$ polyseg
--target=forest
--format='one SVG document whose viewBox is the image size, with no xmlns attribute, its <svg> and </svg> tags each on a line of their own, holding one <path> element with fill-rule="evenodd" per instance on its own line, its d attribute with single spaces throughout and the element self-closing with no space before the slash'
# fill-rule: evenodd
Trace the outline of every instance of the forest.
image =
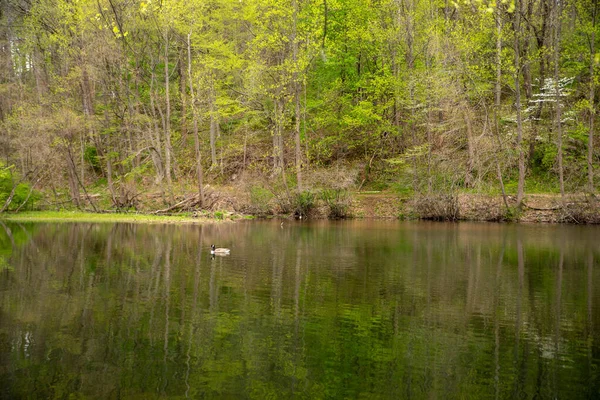
<svg viewBox="0 0 600 400">
<path fill-rule="evenodd" d="M 30 209 L 133 210 L 176 211 L 230 207 L 250 213 L 302 213 L 318 201 L 328 204 L 332 216 L 345 216 L 348 199 L 357 191 L 385 191 L 426 204 L 455 202 L 457 193 L 486 194 L 502 198 L 507 217 L 519 212 L 528 193 L 551 193 L 566 207 L 568 195 L 579 195 L 593 200 L 598 184 L 597 118 L 600 52 L 596 47 L 598 0 L 138 0 L 2 0 L 0 12 L 0 212 Z"/>
</svg>

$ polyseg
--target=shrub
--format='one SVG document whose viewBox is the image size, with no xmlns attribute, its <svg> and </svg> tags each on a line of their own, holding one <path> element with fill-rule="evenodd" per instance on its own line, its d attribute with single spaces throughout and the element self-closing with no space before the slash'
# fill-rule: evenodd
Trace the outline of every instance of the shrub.
<svg viewBox="0 0 600 400">
<path fill-rule="evenodd" d="M 600 208 L 598 202 L 593 198 L 589 198 L 584 201 L 567 203 L 561 208 L 559 216 L 559 222 L 565 223 L 582 224 L 600 224 Z"/>
<path fill-rule="evenodd" d="M 336 219 L 340 219 L 348 217 L 349 207 L 350 207 L 351 199 L 349 194 L 347 190 L 343 189 L 326 189 L 321 192 L 321 198 L 324 202 L 328 208 L 328 214 L 329 218 Z"/>
<path fill-rule="evenodd" d="M 10 167 L 6 167 L 2 164 L 0 164 L 0 209 L 2 209 L 9 198 L 14 187 L 14 193 L 6 210 L 14 210 L 31 207 L 31 205 L 41 197 L 40 194 L 32 189 L 28 183 L 20 183 L 15 186 L 17 179 L 13 174 Z"/>
<path fill-rule="evenodd" d="M 97 148 L 93 146 L 86 146 L 84 152 L 84 158 L 87 163 L 91 166 L 95 173 L 100 173 L 101 169 L 100 160 L 98 155 Z"/>
<path fill-rule="evenodd" d="M 269 203 L 273 197 L 272 192 L 260 186 L 252 186 L 250 189 L 250 212 L 254 214 L 263 215 L 270 213 Z"/>
<path fill-rule="evenodd" d="M 303 191 L 296 194 L 295 198 L 294 211 L 294 215 L 298 217 L 307 217 L 315 205 L 315 194 L 310 191 Z"/>
<path fill-rule="evenodd" d="M 456 221 L 459 217 L 459 210 L 458 195 L 454 193 L 432 193 L 434 194 L 422 195 L 415 198 L 415 211 L 420 219 L 443 221 Z"/>
</svg>

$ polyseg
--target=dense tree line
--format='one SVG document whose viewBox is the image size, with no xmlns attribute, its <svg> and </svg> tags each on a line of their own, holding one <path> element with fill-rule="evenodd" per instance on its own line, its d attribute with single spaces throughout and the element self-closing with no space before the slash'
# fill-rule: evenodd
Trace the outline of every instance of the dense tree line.
<svg viewBox="0 0 600 400">
<path fill-rule="evenodd" d="M 94 194 L 106 188 L 113 207 L 134 206 L 140 187 L 160 187 L 165 201 L 173 203 L 175 194 L 196 186 L 202 200 L 204 183 L 228 183 L 243 176 L 262 176 L 291 192 L 310 189 L 316 184 L 312 172 L 334 167 L 352 176 L 355 187 L 391 187 L 417 194 L 466 189 L 516 193 L 519 205 L 527 187 L 564 192 L 595 191 L 598 159 L 595 140 L 599 54 L 596 47 L 598 4 L 596 0 L 427 1 L 423 0 L 214 0 L 210 1 L 152 0 L 4 0 L 0 6 L 0 123 L 3 170 L 40 187 L 60 198 L 61 188 L 69 188 L 68 200 L 80 207 L 95 207 Z M 322 185 L 340 185 L 334 178 Z"/>
</svg>

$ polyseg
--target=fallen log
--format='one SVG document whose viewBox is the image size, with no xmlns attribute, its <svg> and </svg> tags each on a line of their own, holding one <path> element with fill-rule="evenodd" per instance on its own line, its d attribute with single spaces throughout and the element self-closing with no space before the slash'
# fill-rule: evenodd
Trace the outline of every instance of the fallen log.
<svg viewBox="0 0 600 400">
<path fill-rule="evenodd" d="M 562 209 L 562 206 L 557 206 L 548 208 L 536 207 L 535 207 L 528 205 L 524 202 L 523 201 L 523 206 L 524 206 L 529 209 L 539 211 L 553 211 Z"/>
</svg>

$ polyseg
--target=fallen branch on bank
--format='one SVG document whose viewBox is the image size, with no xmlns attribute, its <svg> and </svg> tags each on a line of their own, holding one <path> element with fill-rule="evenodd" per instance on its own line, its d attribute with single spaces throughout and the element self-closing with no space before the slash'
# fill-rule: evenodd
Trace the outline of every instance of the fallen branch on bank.
<svg viewBox="0 0 600 400">
<path fill-rule="evenodd" d="M 529 209 L 539 211 L 554 211 L 559 210 L 563 207 L 559 205 L 557 206 L 551 207 L 545 208 L 547 207 L 537 207 L 531 206 L 523 202 L 523 206 Z"/>
<path fill-rule="evenodd" d="M 217 192 L 211 190 L 205 186 L 204 193 L 204 201 L 201 203 L 198 193 L 191 195 L 185 196 L 184 199 L 166 208 L 150 212 L 150 214 L 163 214 L 168 213 L 190 211 L 200 209 L 205 209 L 210 210 L 220 201 L 222 196 Z"/>
</svg>

